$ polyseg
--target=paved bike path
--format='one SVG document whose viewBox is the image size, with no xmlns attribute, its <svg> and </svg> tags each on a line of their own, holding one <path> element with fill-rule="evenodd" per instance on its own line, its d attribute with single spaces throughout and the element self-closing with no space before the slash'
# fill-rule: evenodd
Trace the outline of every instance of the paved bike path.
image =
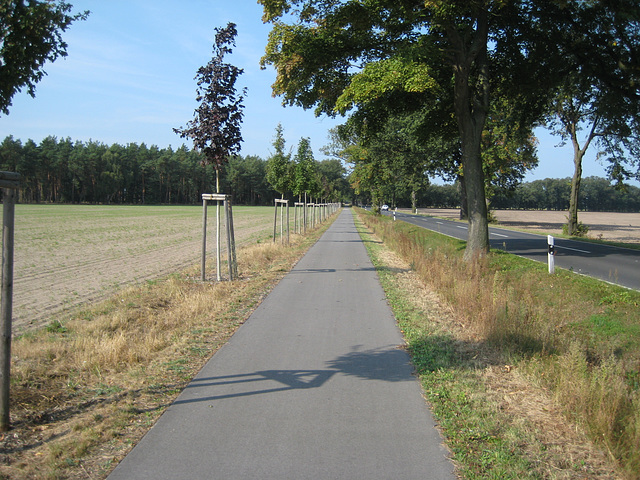
<svg viewBox="0 0 640 480">
<path fill-rule="evenodd" d="M 351 210 L 344 210 L 328 230 L 269 295 L 227 343 L 212 358 L 127 457 L 115 469 L 108 479 L 369 479 L 455 479 L 452 464 L 447 457 L 407 355 L 400 347 L 403 341 L 373 267 L 355 227 Z"/>
</svg>

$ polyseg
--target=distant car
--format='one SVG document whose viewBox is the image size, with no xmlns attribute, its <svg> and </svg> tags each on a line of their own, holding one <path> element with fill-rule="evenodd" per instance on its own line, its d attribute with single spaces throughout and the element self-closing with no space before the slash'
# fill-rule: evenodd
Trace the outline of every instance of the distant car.
<svg viewBox="0 0 640 480">
<path fill-rule="evenodd" d="M 386 205 L 382 205 L 381 210 L 382 211 L 387 211 L 389 210 L 389 206 L 385 204 Z"/>
</svg>

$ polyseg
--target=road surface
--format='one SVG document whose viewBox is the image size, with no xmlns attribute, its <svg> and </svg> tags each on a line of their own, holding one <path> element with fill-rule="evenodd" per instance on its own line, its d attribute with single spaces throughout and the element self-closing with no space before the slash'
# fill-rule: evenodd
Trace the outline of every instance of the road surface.
<svg viewBox="0 0 640 480">
<path fill-rule="evenodd" d="M 640 291 L 640 250 L 631 249 L 565 239 L 555 238 L 555 266 Z M 548 255 L 547 236 L 499 228 L 489 227 L 491 248 L 505 250 L 511 253 L 542 262 L 547 263 Z M 467 240 L 468 232 L 468 224 L 422 215 L 414 215 L 397 212 L 396 218 L 403 221 L 462 240 Z M 393 212 L 385 212 L 386 215 L 392 216 Z"/>
<path fill-rule="evenodd" d="M 409 479 L 454 480 L 454 475 L 406 352 L 402 349 L 403 341 L 364 246 L 356 230 L 351 210 L 343 210 L 331 227 L 269 295 L 240 329 L 212 358 L 142 440 L 109 476 L 109 480 L 128 479 Z"/>
</svg>

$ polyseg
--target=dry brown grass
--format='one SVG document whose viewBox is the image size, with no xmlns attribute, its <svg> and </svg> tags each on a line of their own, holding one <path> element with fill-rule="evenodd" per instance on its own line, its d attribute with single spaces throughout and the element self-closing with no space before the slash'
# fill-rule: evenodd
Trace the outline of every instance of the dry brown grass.
<svg viewBox="0 0 640 480">
<path fill-rule="evenodd" d="M 0 438 L 0 478 L 16 479 L 33 478 L 103 478 L 141 437 L 211 355 L 227 340 L 267 293 L 327 227 L 322 227 L 304 237 L 292 236 L 291 248 L 269 243 L 246 247 L 238 251 L 240 279 L 233 282 L 199 282 L 199 269 L 193 268 L 162 280 L 124 289 L 110 299 L 78 313 L 62 322 L 56 320 L 50 326 L 14 339 L 11 394 L 12 408 L 12 429 Z"/>
<path fill-rule="evenodd" d="M 600 455 L 593 470 L 600 473 L 576 478 L 640 478 L 640 458 L 638 454 L 640 395 L 637 384 L 640 361 L 638 317 L 638 295 L 620 288 L 564 272 L 550 277 L 542 266 L 499 253 L 470 263 L 462 261 L 462 244 L 448 239 L 440 241 L 437 235 L 426 234 L 419 228 L 407 225 L 395 225 L 387 219 L 366 215 L 366 223 L 406 261 L 421 280 L 437 293 L 446 305 L 450 305 L 456 319 L 445 328 L 456 337 L 461 358 L 471 358 L 486 374 L 487 396 L 498 400 L 498 407 L 529 419 L 533 413 L 532 424 L 538 426 L 560 461 L 575 466 L 577 462 L 593 465 L 593 460 L 584 460 L 579 451 L 589 443 L 582 435 L 582 445 L 571 443 L 568 431 L 583 432 L 610 457 Z M 550 464 L 549 478 L 575 478 L 569 470 L 560 475 L 554 471 L 560 464 Z M 547 405 L 540 416 L 538 407 L 528 413 L 529 407 L 536 404 Z M 556 433 L 560 442 L 568 442 L 566 446 L 551 441 Z M 615 474 L 612 463 L 618 464 Z"/>
</svg>

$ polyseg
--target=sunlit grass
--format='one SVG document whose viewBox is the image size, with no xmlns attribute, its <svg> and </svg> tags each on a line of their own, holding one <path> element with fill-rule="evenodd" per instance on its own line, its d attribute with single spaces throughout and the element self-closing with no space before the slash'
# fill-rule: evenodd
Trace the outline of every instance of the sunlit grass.
<svg viewBox="0 0 640 480">
<path fill-rule="evenodd" d="M 428 390 L 454 384 L 453 390 L 466 387 L 450 382 L 456 378 L 464 383 L 466 376 L 460 372 L 451 349 L 459 343 L 461 334 L 465 343 L 488 349 L 499 364 L 516 366 L 532 383 L 547 391 L 568 418 L 615 459 L 623 476 L 639 479 L 640 465 L 640 381 L 640 293 L 561 270 L 551 277 L 543 265 L 501 252 L 495 252 L 477 262 L 467 263 L 462 260 L 463 242 L 383 217 L 366 214 L 360 217 L 391 248 L 399 253 L 426 285 L 430 286 L 452 308 L 461 327 L 455 336 L 440 332 L 438 337 L 426 339 L 430 333 L 422 326 L 411 330 L 418 340 L 408 340 L 418 368 L 423 372 L 431 372 L 424 380 Z M 459 438 L 460 423 L 457 419 L 448 434 Z M 464 418 L 462 414 L 444 413 L 447 417 Z M 454 405 L 442 405 L 447 410 Z"/>
</svg>

